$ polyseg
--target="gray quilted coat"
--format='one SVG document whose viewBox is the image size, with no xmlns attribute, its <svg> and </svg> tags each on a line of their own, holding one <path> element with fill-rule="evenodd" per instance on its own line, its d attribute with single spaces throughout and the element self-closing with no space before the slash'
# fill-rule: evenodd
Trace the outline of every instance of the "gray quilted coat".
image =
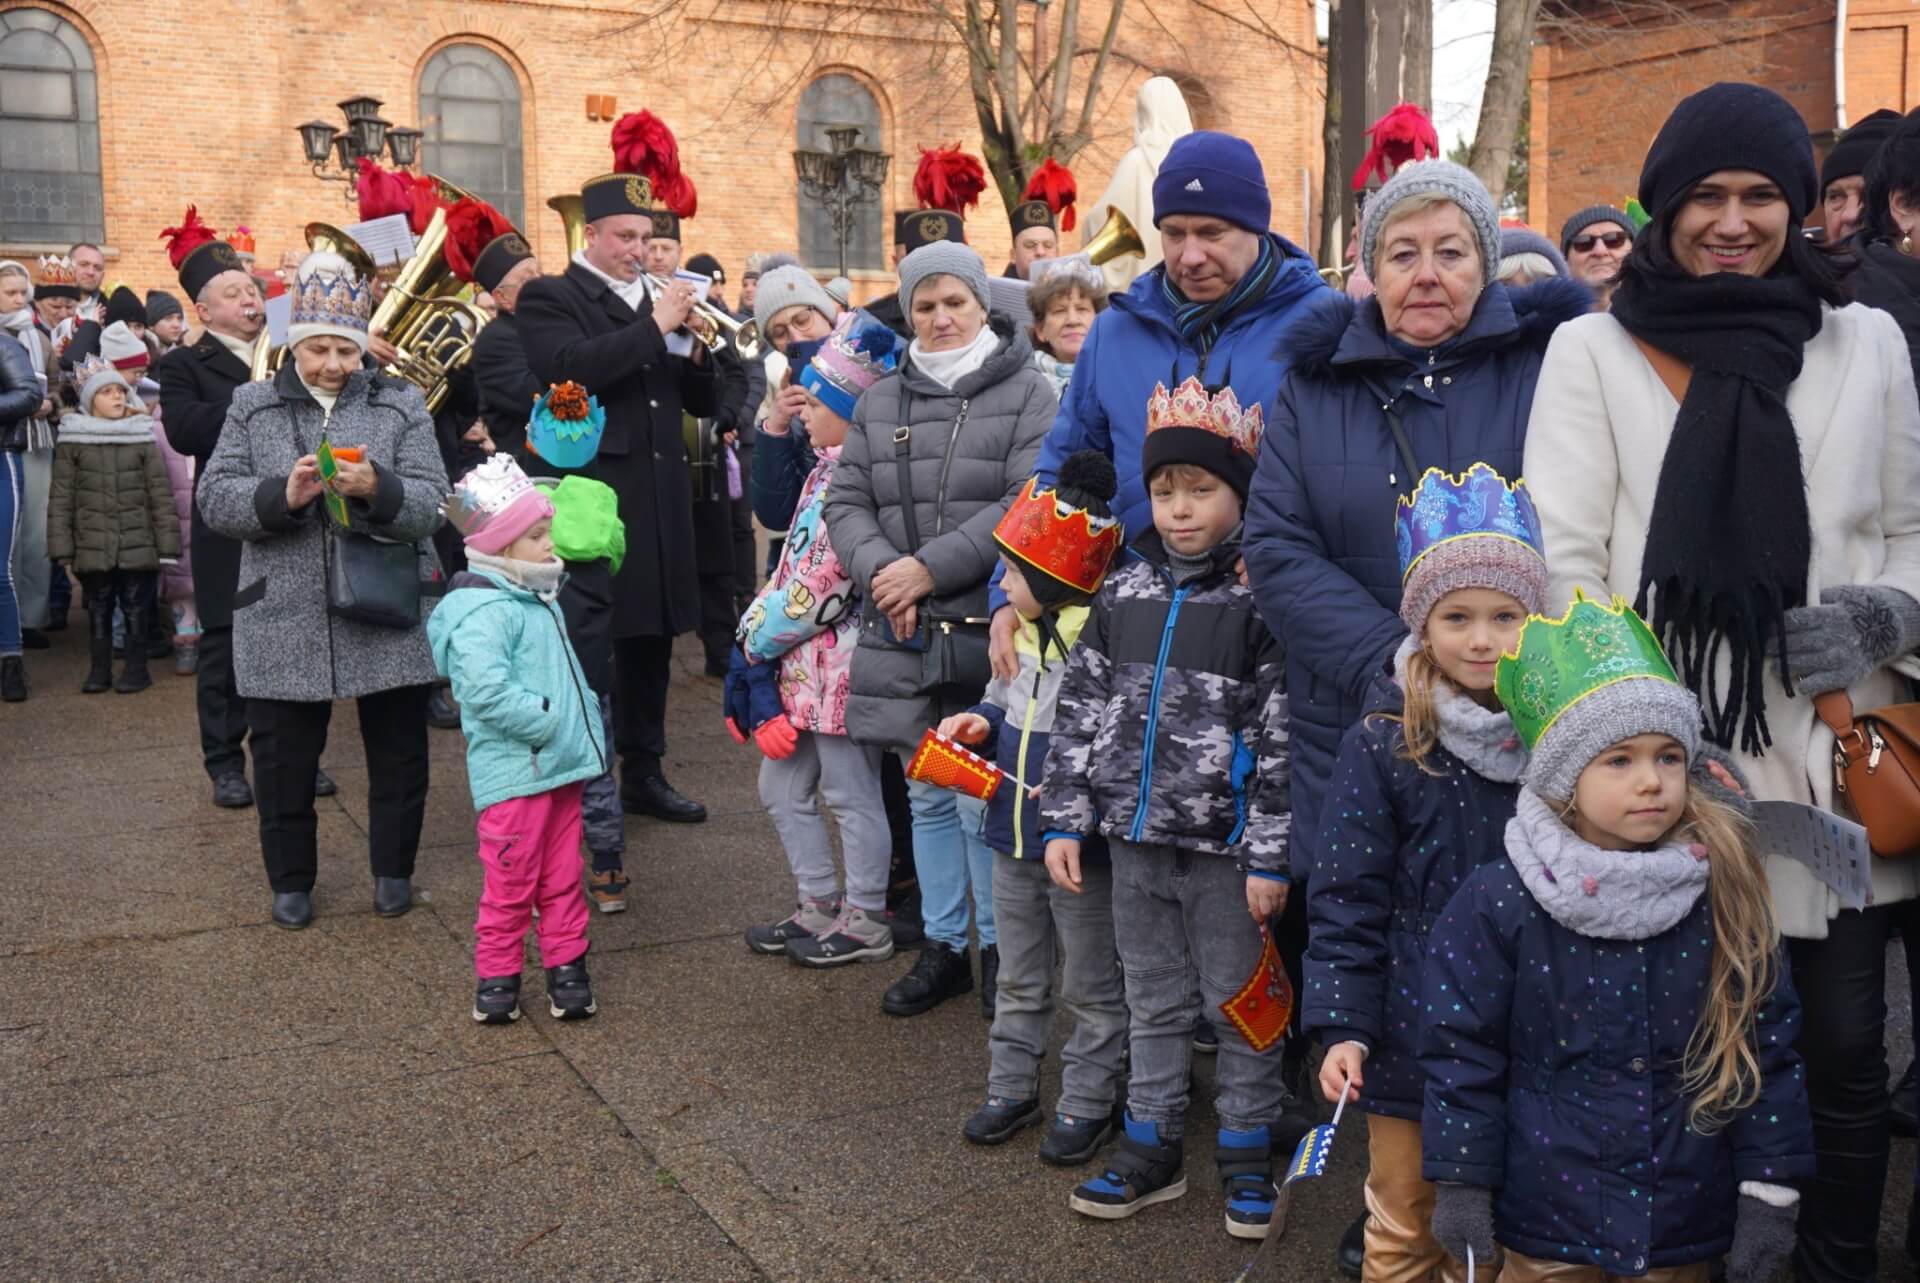
<svg viewBox="0 0 1920 1283">
<path fill-rule="evenodd" d="M 1033 365 L 1030 341 L 998 313 L 991 322 L 1003 341 L 982 366 L 949 390 L 916 371 L 909 355 L 899 372 L 877 383 L 861 397 L 827 497 L 824 513 L 833 547 L 864 594 L 876 572 L 909 551 L 897 460 L 896 431 L 904 424 L 920 546 L 916 555 L 934 578 L 934 593 L 919 604 L 922 616 L 986 619 L 989 577 L 998 558 L 991 531 L 1032 471 L 1042 440 L 1053 424 L 1058 402 L 1050 380 Z M 980 689 L 921 691 L 923 655 L 887 643 L 871 610 L 862 621 L 847 713 L 848 735 L 858 742 L 904 747 L 916 744 L 923 730 L 948 713 L 963 711 L 980 700 Z"/>
<path fill-rule="evenodd" d="M 176 560 L 181 554 L 180 526 L 151 417 L 143 414 L 110 421 L 72 412 L 65 417 L 55 457 L 48 509 L 48 553 L 55 562 L 71 563 L 74 572 L 84 575 L 116 570 L 157 571 L 163 558 Z"/>
<path fill-rule="evenodd" d="M 301 701 L 329 701 L 438 680 L 423 624 L 435 597 L 424 598 L 421 625 L 403 631 L 336 619 L 326 610 L 325 507 L 319 500 L 290 513 L 285 498 L 285 482 L 297 459 L 318 449 L 323 429 L 337 446 L 364 445 L 380 477 L 372 500 L 348 499 L 352 529 L 412 544 L 426 539 L 441 521 L 439 506 L 449 489 L 431 418 L 417 389 L 368 370 L 354 373 L 342 391 L 329 420 L 288 363 L 273 380 L 247 384 L 235 392 L 216 449 L 198 483 L 198 504 L 210 529 L 244 542 L 234 606 L 234 665 L 238 690 L 243 697 Z"/>
</svg>

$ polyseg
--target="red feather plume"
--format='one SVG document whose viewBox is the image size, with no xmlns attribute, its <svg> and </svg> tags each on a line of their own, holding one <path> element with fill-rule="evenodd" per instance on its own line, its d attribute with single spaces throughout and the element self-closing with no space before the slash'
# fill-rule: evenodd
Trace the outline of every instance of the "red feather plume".
<svg viewBox="0 0 1920 1283">
<path fill-rule="evenodd" d="M 1440 148 L 1436 128 L 1427 113 L 1415 104 L 1401 102 L 1364 131 L 1373 140 L 1352 180 L 1353 191 L 1363 190 L 1371 177 L 1377 175 L 1383 182 L 1400 166 L 1413 161 L 1439 156 Z"/>
<path fill-rule="evenodd" d="M 173 266 L 178 269 L 185 259 L 194 249 L 217 238 L 216 232 L 199 219 L 196 206 L 189 206 L 186 211 L 181 226 L 164 229 L 158 238 L 168 241 L 168 255 Z"/>
<path fill-rule="evenodd" d="M 480 254 L 493 240 L 516 230 L 509 220 L 487 202 L 474 198 L 465 198 L 453 205 L 446 216 L 447 233 L 444 245 L 445 260 L 450 270 L 463 281 L 471 283 L 474 279 L 474 264 Z"/>
<path fill-rule="evenodd" d="M 413 195 L 409 176 L 385 169 L 368 157 L 363 156 L 358 159 L 358 176 L 356 183 L 359 218 L 363 222 L 396 214 L 412 215 Z"/>
<path fill-rule="evenodd" d="M 1072 172 L 1049 156 L 1032 175 L 1023 194 L 1022 200 L 1043 200 L 1060 220 L 1060 230 L 1065 233 L 1074 230 L 1077 222 L 1074 207 L 1077 196 L 1077 185 Z"/>
<path fill-rule="evenodd" d="M 625 114 L 614 126 L 611 137 L 614 163 L 616 171 L 641 174 L 649 180 L 655 199 L 681 219 L 692 218 L 697 211 L 697 192 L 692 181 L 682 170 L 677 140 L 669 127 L 649 110 Z"/>
<path fill-rule="evenodd" d="M 424 234 L 436 210 L 449 207 L 442 198 L 438 185 L 431 177 L 403 173 L 401 177 L 409 184 L 410 207 L 408 211 L 410 229 L 416 237 Z"/>
<path fill-rule="evenodd" d="M 977 204 L 988 183 L 985 169 L 978 158 L 961 151 L 957 145 L 923 151 L 913 179 L 913 188 L 921 208 L 949 210 L 963 214 Z"/>
</svg>

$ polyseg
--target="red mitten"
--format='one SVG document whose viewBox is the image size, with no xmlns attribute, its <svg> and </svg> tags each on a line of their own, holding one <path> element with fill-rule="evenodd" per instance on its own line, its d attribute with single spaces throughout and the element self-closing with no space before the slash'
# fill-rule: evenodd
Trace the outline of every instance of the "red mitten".
<svg viewBox="0 0 1920 1283">
<path fill-rule="evenodd" d="M 726 717 L 725 722 L 728 732 L 736 743 L 743 745 L 749 742 L 749 737 L 741 731 L 732 717 Z"/>
<path fill-rule="evenodd" d="M 754 730 L 754 740 L 765 756 L 773 760 L 782 760 L 790 756 L 797 746 L 798 730 L 786 716 L 782 715 L 770 719 Z"/>
</svg>

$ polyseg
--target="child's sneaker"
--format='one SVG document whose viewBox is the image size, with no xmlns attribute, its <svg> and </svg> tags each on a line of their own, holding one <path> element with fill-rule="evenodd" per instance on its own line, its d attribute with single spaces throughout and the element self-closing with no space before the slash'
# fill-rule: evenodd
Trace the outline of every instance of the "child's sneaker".
<svg viewBox="0 0 1920 1283">
<path fill-rule="evenodd" d="M 860 961 L 881 961 L 894 955 L 894 944 L 890 927 L 882 915 L 848 906 L 821 935 L 788 940 L 784 947 L 788 958 L 796 964 L 815 967 L 832 967 Z"/>
<path fill-rule="evenodd" d="M 584 955 L 570 964 L 546 968 L 547 988 L 551 1015 L 558 1020 L 584 1019 L 593 1016 L 597 1010 L 591 991 Z"/>
<path fill-rule="evenodd" d="M 968 1142 L 979 1145 L 998 1145 L 1006 1142 L 1021 1130 L 1038 1122 L 1040 1116 L 1038 1099 L 1018 1100 L 991 1094 L 985 1104 L 970 1117 L 963 1130 L 963 1136 Z"/>
<path fill-rule="evenodd" d="M 500 977 L 482 977 L 478 980 L 472 1014 L 476 1022 L 486 1024 L 504 1024 L 516 1021 L 522 1016 L 519 1004 L 520 975 L 514 974 Z"/>
<path fill-rule="evenodd" d="M 627 909 L 626 894 L 631 881 L 622 869 L 604 871 L 596 870 L 590 871 L 588 878 L 589 894 L 599 912 L 606 914 L 623 912 Z"/>
<path fill-rule="evenodd" d="M 800 902 L 794 914 L 783 920 L 769 925 L 757 926 L 747 929 L 746 940 L 750 949 L 761 954 L 780 954 L 785 952 L 788 941 L 813 938 L 829 930 L 835 925 L 837 906 L 832 900 L 807 899 Z"/>
<path fill-rule="evenodd" d="M 1120 1111 L 1116 1110 L 1100 1117 L 1079 1117 L 1059 1112 L 1050 1123 L 1039 1147 L 1039 1158 L 1050 1165 L 1065 1167 L 1079 1166 L 1089 1161 L 1119 1128 Z"/>
<path fill-rule="evenodd" d="M 1273 1181 L 1273 1164 L 1268 1129 L 1263 1126 L 1246 1132 L 1220 1128 L 1217 1139 L 1216 1163 L 1226 1194 L 1226 1229 L 1231 1236 L 1247 1239 L 1263 1239 L 1273 1215 L 1277 1193 Z"/>
<path fill-rule="evenodd" d="M 1161 1144 L 1157 1123 L 1137 1121 L 1127 1114 L 1124 1121 L 1124 1131 L 1101 1176 L 1081 1183 L 1074 1191 L 1069 1200 L 1071 1210 L 1100 1219 L 1125 1219 L 1148 1205 L 1180 1198 L 1186 1191 L 1183 1143 L 1178 1137 Z"/>
</svg>

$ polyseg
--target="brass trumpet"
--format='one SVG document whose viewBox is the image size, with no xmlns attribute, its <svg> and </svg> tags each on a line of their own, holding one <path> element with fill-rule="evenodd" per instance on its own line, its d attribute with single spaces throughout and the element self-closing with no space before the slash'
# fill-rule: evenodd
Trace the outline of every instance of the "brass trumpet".
<svg viewBox="0 0 1920 1283">
<path fill-rule="evenodd" d="M 1082 251 L 1096 267 L 1116 258 L 1144 256 L 1145 248 L 1141 235 L 1124 213 L 1114 207 L 1097 233 L 1087 242 Z"/>
<path fill-rule="evenodd" d="M 690 321 L 696 317 L 702 323 L 697 326 L 690 323 L 687 327 L 696 339 L 711 352 L 717 352 L 731 340 L 737 353 L 742 359 L 750 361 L 760 358 L 764 350 L 755 321 L 739 321 L 713 305 L 702 301 L 694 301 Z M 674 278 L 648 274 L 646 279 L 657 294 L 674 283 Z"/>
</svg>

